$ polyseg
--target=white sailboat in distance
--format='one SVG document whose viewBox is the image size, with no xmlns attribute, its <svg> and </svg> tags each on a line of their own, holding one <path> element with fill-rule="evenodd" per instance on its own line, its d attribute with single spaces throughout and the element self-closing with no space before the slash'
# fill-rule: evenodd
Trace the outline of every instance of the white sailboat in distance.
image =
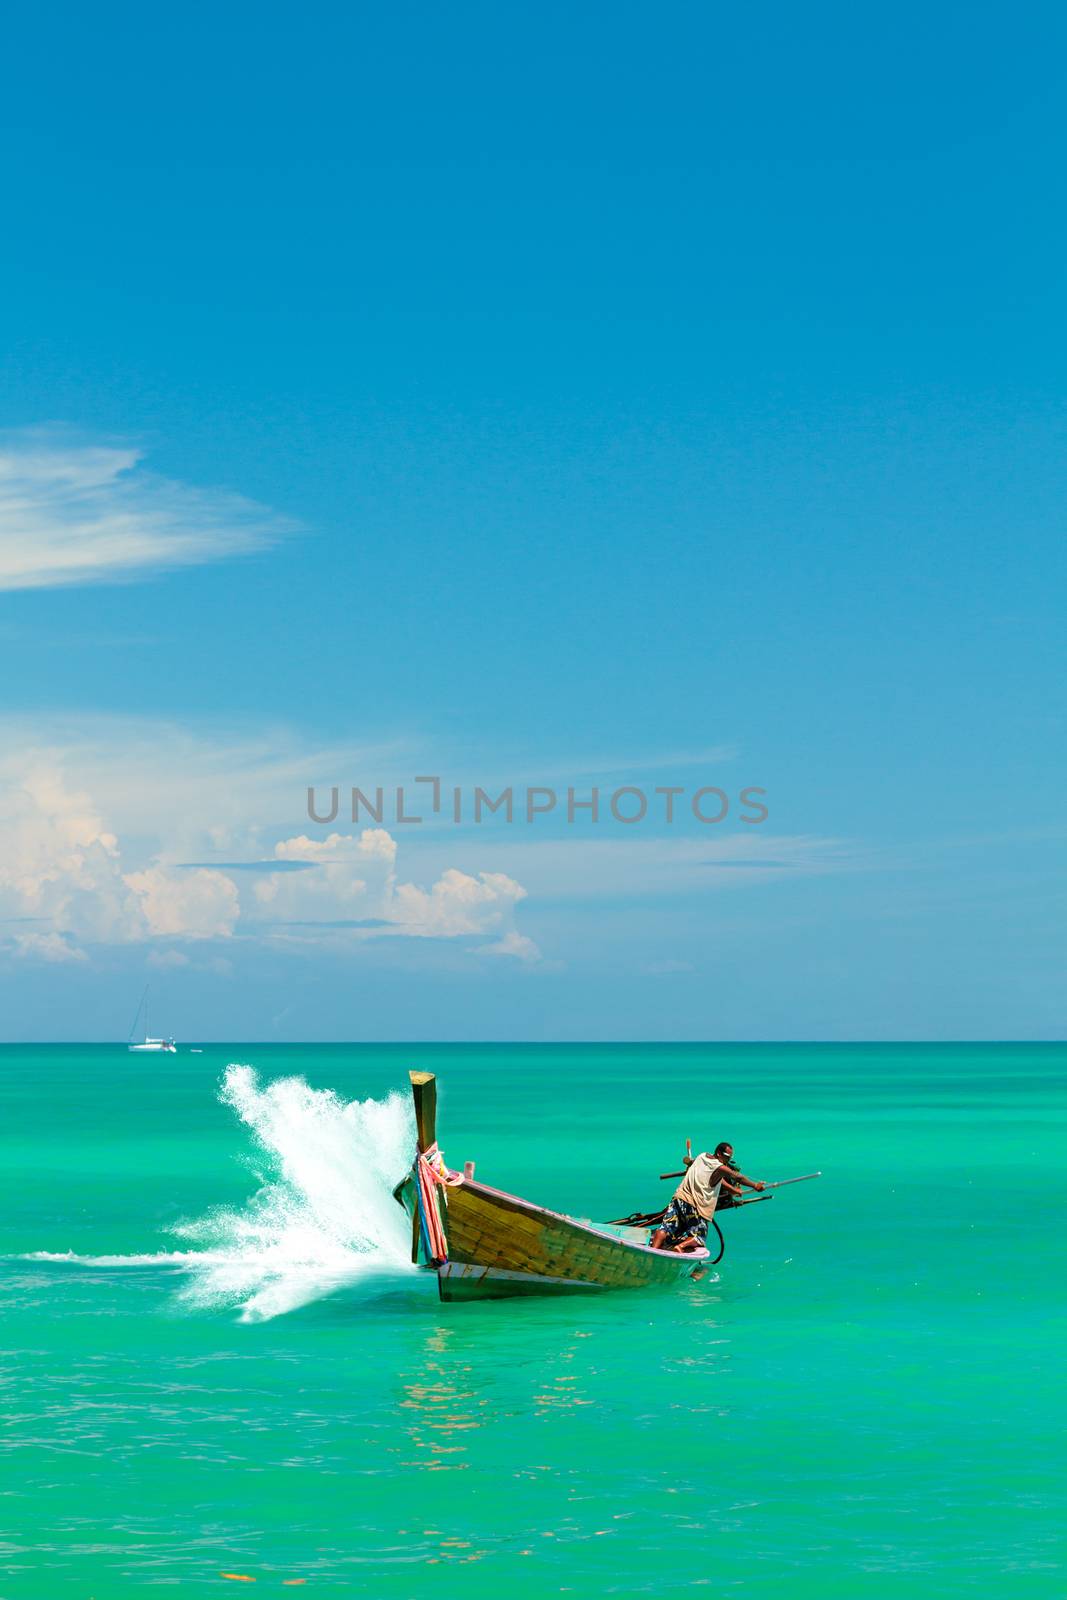
<svg viewBox="0 0 1067 1600">
<path fill-rule="evenodd" d="M 165 1052 L 176 1053 L 176 1045 L 174 1039 L 152 1038 L 149 1033 L 149 1021 L 148 1004 L 149 986 L 146 986 L 130 1030 L 128 1050 L 132 1052 Z M 143 1011 L 145 1034 L 143 1041 L 135 1042 L 134 1035 L 138 1030 L 138 1023 Z"/>
</svg>

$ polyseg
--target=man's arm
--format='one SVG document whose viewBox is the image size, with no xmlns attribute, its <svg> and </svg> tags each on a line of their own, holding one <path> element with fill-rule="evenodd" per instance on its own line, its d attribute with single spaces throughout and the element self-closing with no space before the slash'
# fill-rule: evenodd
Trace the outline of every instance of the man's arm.
<svg viewBox="0 0 1067 1600">
<path fill-rule="evenodd" d="M 761 1192 L 766 1186 L 763 1181 L 753 1180 L 747 1177 L 739 1172 L 732 1169 L 727 1169 L 731 1171 L 731 1176 L 736 1183 Z M 736 1194 L 740 1190 L 733 1190 Z"/>
</svg>

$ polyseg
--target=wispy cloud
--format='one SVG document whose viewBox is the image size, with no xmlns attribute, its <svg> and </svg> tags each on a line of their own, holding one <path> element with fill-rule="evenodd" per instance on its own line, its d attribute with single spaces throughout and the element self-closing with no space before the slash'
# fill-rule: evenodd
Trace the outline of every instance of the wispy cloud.
<svg viewBox="0 0 1067 1600">
<path fill-rule="evenodd" d="M 0 434 L 0 591 L 131 580 L 169 569 L 221 560 L 268 546 L 296 528 L 295 523 L 250 500 L 226 490 L 199 488 L 145 471 L 139 448 L 123 443 L 90 443 L 72 440 L 56 429 Z"/>
<path fill-rule="evenodd" d="M 274 873 L 313 870 L 315 863 L 311 861 L 289 860 L 185 862 L 174 863 L 179 867 L 186 870 L 212 868 L 229 872 L 239 871 L 246 872 Z"/>
<path fill-rule="evenodd" d="M 632 752 L 628 754 L 579 756 L 564 764 L 536 765 L 531 781 L 565 778 L 576 780 L 615 776 L 625 777 L 641 772 L 687 771 L 699 767 L 709 767 L 735 761 L 738 755 L 737 747 L 729 742 L 715 745 L 659 751 Z"/>
<path fill-rule="evenodd" d="M 793 870 L 798 864 L 794 861 L 773 858 L 759 859 L 739 858 L 741 859 L 710 859 L 698 862 L 699 866 L 723 870 L 727 869 L 740 870 Z"/>
</svg>

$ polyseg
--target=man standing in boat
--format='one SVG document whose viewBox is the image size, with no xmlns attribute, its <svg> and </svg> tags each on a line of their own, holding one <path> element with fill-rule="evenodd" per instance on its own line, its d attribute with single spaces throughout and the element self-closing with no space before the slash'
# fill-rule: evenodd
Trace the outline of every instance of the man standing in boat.
<svg viewBox="0 0 1067 1600">
<path fill-rule="evenodd" d="M 765 1188 L 764 1182 L 750 1179 L 733 1167 L 734 1153 L 730 1142 L 720 1142 L 712 1153 L 703 1152 L 693 1159 L 687 1140 L 686 1172 L 650 1241 L 651 1248 L 688 1252 L 705 1248 L 709 1223 L 718 1205 L 732 1205 L 740 1195 L 742 1186 L 761 1191 Z"/>
</svg>

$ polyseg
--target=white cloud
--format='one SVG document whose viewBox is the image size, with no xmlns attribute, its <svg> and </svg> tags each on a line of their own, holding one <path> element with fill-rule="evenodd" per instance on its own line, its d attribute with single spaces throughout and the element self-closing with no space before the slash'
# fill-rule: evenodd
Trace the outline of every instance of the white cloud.
<svg viewBox="0 0 1067 1600">
<path fill-rule="evenodd" d="M 307 785 L 339 771 L 391 776 L 396 748 L 311 748 L 281 729 L 236 736 L 120 717 L 69 720 L 0 718 L 0 946 L 27 958 L 61 960 L 96 946 L 143 946 L 161 959 L 196 943 L 214 948 L 191 951 L 194 966 L 254 943 L 307 951 L 354 952 L 367 942 L 391 938 L 468 941 L 472 951 L 550 970 L 520 925 L 526 897 L 587 905 L 762 893 L 767 885 L 862 869 L 863 857 L 843 840 L 765 834 L 765 830 L 613 836 L 568 829 L 569 836 L 531 840 L 526 830 L 408 829 L 397 839 L 384 827 L 305 833 Z"/>
<path fill-rule="evenodd" d="M 303 835 L 275 843 L 274 854 L 277 859 L 324 863 L 328 865 L 351 857 L 353 852 L 363 857 L 381 860 L 391 865 L 395 860 L 397 849 L 396 842 L 384 828 L 363 829 L 359 838 L 333 833 L 324 840 L 316 841 Z"/>
<path fill-rule="evenodd" d="M 37 919 L 49 925 L 46 934 L 14 934 L 14 946 L 24 954 L 52 960 L 70 959 L 56 943 L 121 944 L 163 936 L 188 939 L 216 938 L 230 934 L 238 913 L 238 893 L 230 878 L 214 870 L 185 873 L 151 863 L 140 871 L 124 872 L 119 839 L 106 825 L 90 796 L 69 784 L 61 763 L 38 752 L 28 753 L 18 778 L 12 772 L 22 764 L 10 757 L 0 772 L 0 919 Z"/>
<path fill-rule="evenodd" d="M 255 911 L 269 917 L 273 922 L 356 921 L 382 917 L 391 888 L 397 846 L 386 830 L 378 828 L 364 830 L 359 836 L 334 833 L 319 842 L 302 835 L 278 841 L 273 848 L 276 861 L 307 863 L 308 870 L 270 874 L 254 884 Z"/>
<path fill-rule="evenodd" d="M 223 872 L 213 869 L 199 869 L 189 872 L 174 871 L 161 867 L 152 867 L 142 871 L 127 874 L 123 880 L 137 898 L 150 936 L 210 939 L 231 936 L 239 912 L 239 894 L 235 882 Z"/>
<path fill-rule="evenodd" d="M 397 885 L 392 896 L 391 912 L 407 933 L 422 937 L 453 937 L 458 935 L 482 933 L 499 927 L 520 900 L 526 897 L 526 889 L 502 872 L 481 872 L 475 877 L 449 867 L 428 891 L 410 883 Z"/>
<path fill-rule="evenodd" d="M 320 842 L 301 836 L 280 841 L 273 847 L 276 860 L 313 862 L 313 870 L 271 875 L 257 883 L 254 892 L 257 912 L 276 922 L 311 923 L 318 919 L 365 924 L 344 932 L 362 938 L 398 935 L 421 938 L 452 938 L 496 932 L 508 935 L 515 906 L 526 896 L 526 890 L 507 874 L 496 872 L 467 873 L 447 867 L 427 889 L 413 882 L 396 881 L 397 843 L 385 829 L 370 827 L 357 836 L 334 833 Z M 519 954 L 510 948 L 502 953 Z"/>
<path fill-rule="evenodd" d="M 485 955 L 510 957 L 525 963 L 535 963 L 541 961 L 542 953 L 534 940 L 512 929 L 496 942 L 478 948 L 476 953 Z"/>
<path fill-rule="evenodd" d="M 227 941 L 238 931 L 246 939 L 292 947 L 354 949 L 370 938 L 401 937 L 444 940 L 483 935 L 497 941 L 486 949 L 529 962 L 536 951 L 514 928 L 514 910 L 527 891 L 505 872 L 464 872 L 448 865 L 424 885 L 397 879 L 397 841 L 380 826 L 316 839 L 300 833 L 269 842 L 267 826 L 250 821 L 251 808 L 267 792 L 278 805 L 299 764 L 253 743 L 243 749 L 184 743 L 170 730 L 157 730 L 153 767 L 173 773 L 176 793 L 159 789 L 160 814 L 153 813 L 153 792 L 143 793 L 136 751 L 145 744 L 142 730 L 105 756 L 88 741 L 67 745 L 54 733 L 48 746 L 22 745 L 11 726 L 9 744 L 0 764 L 0 945 L 27 958 L 73 961 L 94 945 L 167 944 L 149 952 L 150 964 L 163 968 L 188 964 L 179 944 Z M 209 859 L 222 849 L 230 861 L 263 864 L 247 872 Z M 294 781 L 288 791 L 296 805 L 304 798 L 304 785 Z M 136 772 L 137 782 L 123 789 L 120 772 Z"/>
<path fill-rule="evenodd" d="M 140 467 L 141 452 L 131 445 L 78 443 L 53 430 L 16 432 L 0 437 L 0 591 L 124 580 L 172 568 L 215 561 L 271 545 L 296 525 L 242 496 L 227 491 L 201 489 L 149 473 Z"/>
<path fill-rule="evenodd" d="M 135 936 L 139 921 L 136 905 L 122 880 L 117 838 L 105 825 L 88 795 L 67 785 L 60 771 L 52 764 L 31 755 L 20 779 L 0 787 L 0 830 L 4 842 L 0 860 L 0 917 L 33 917 L 49 922 L 56 933 L 116 941 Z"/>
<path fill-rule="evenodd" d="M 150 950 L 146 960 L 147 966 L 158 971 L 190 970 L 196 972 L 209 972 L 215 975 L 229 977 L 233 972 L 233 964 L 228 958 L 221 956 L 209 956 L 205 959 L 195 960 L 183 951 L 171 948 L 162 950 Z"/>
<path fill-rule="evenodd" d="M 151 950 L 147 958 L 148 965 L 157 970 L 163 971 L 186 968 L 191 965 L 190 957 L 179 950 L 170 949 L 159 951 Z"/>
<path fill-rule="evenodd" d="M 13 942 L 14 953 L 21 958 L 35 958 L 50 962 L 72 962 L 85 961 L 87 958 L 84 951 L 70 944 L 60 935 L 54 932 L 17 934 Z"/>
</svg>

